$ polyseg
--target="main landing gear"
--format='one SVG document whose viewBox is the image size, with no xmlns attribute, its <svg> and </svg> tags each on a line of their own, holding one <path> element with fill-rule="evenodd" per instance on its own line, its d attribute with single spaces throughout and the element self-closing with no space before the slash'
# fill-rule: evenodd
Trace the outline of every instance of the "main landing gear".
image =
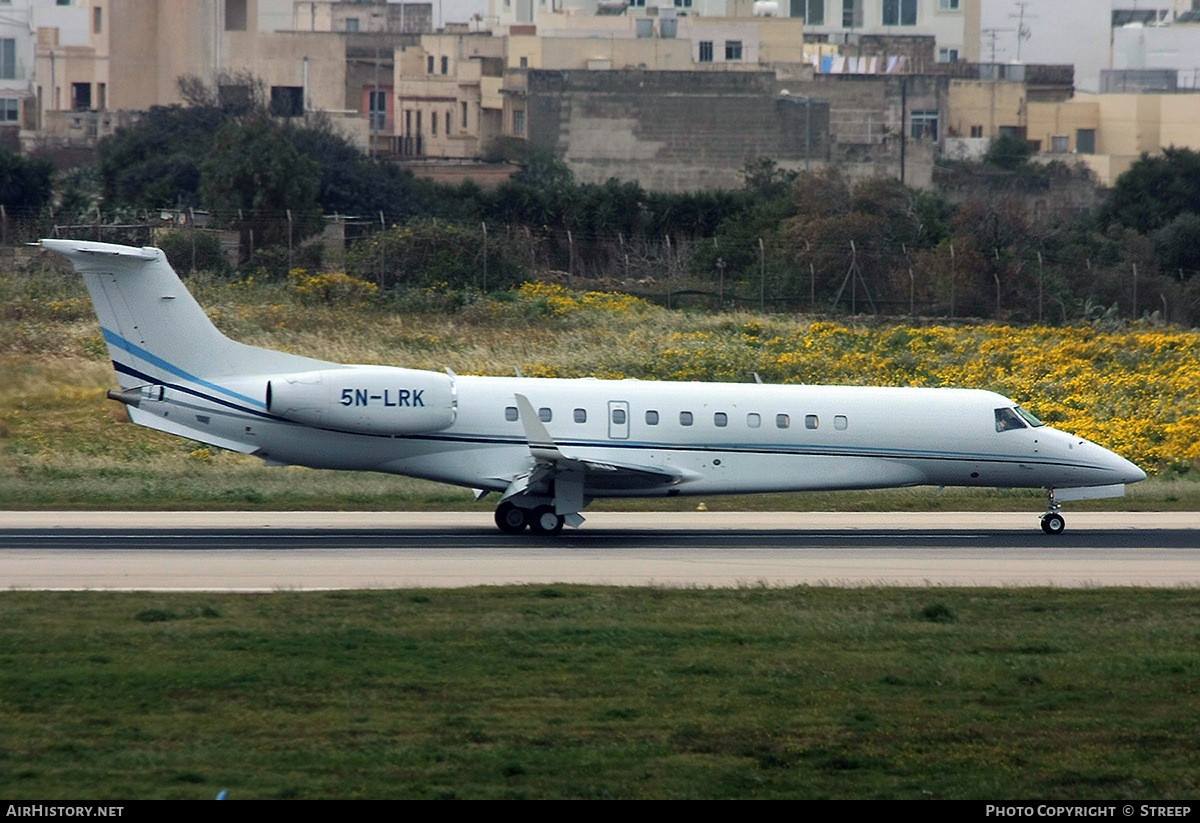
<svg viewBox="0 0 1200 823">
<path fill-rule="evenodd" d="M 541 536 L 553 536 L 561 532 L 565 523 L 565 517 L 556 513 L 553 506 L 544 505 L 531 509 L 525 509 L 505 501 L 496 508 L 495 521 L 499 529 L 507 534 L 520 534 L 528 527 L 533 534 Z"/>
</svg>

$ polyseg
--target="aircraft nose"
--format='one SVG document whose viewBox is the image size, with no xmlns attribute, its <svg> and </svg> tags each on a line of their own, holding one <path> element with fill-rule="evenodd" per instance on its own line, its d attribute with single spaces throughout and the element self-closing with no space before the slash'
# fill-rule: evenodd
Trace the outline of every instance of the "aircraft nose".
<svg viewBox="0 0 1200 823">
<path fill-rule="evenodd" d="M 1146 479 L 1147 474 L 1132 462 L 1118 456 L 1117 457 L 1122 465 L 1121 469 L 1122 475 L 1122 482 L 1127 483 L 1135 483 Z"/>
<path fill-rule="evenodd" d="M 1104 454 L 1108 467 L 1116 476 L 1119 483 L 1135 483 L 1146 479 L 1146 473 L 1132 462 L 1109 450 L 1097 446 Z"/>
</svg>

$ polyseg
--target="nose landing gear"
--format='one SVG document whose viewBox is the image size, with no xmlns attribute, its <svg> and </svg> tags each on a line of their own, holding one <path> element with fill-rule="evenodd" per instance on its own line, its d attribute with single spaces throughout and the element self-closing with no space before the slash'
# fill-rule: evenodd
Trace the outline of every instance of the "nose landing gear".
<svg viewBox="0 0 1200 823">
<path fill-rule="evenodd" d="M 1065 527 L 1065 521 L 1063 517 L 1060 513 L 1060 502 L 1055 500 L 1055 493 L 1054 489 L 1048 489 L 1048 509 L 1040 518 L 1041 529 L 1048 535 L 1057 535 L 1062 533 Z"/>
<path fill-rule="evenodd" d="M 1044 532 L 1049 535 L 1057 535 L 1062 533 L 1065 527 L 1065 519 L 1055 510 L 1044 513 L 1041 517 L 1041 527 Z"/>
</svg>

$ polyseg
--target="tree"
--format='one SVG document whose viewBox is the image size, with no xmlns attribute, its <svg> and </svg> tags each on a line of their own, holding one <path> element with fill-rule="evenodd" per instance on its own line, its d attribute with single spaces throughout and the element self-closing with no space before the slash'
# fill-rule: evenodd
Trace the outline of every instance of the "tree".
<svg viewBox="0 0 1200 823">
<path fill-rule="evenodd" d="M 210 150 L 214 137 L 226 121 L 226 115 L 216 108 L 189 108 L 171 106 L 150 108 L 133 126 L 119 128 L 115 134 L 100 141 L 97 148 L 103 197 L 108 205 L 149 209 L 200 206 L 200 163 Z"/>
<path fill-rule="evenodd" d="M 44 158 L 28 160 L 0 146 L 0 202 L 10 215 L 35 215 L 48 203 L 51 196 L 54 172 L 52 163 Z"/>
<path fill-rule="evenodd" d="M 1153 245 L 1155 258 L 1160 271 L 1165 274 L 1178 276 L 1182 279 L 1187 279 L 1200 270 L 1200 216 L 1192 212 L 1183 212 L 1152 234 L 1150 238 Z"/>
<path fill-rule="evenodd" d="M 1032 146 L 1028 141 L 1007 133 L 1002 133 L 990 141 L 989 147 L 983 158 L 984 164 L 1011 171 L 1016 170 L 1026 165 L 1033 152 Z"/>
<path fill-rule="evenodd" d="M 201 165 L 201 195 L 206 206 L 217 214 L 221 221 L 242 230 L 244 251 L 273 245 L 290 246 L 318 230 L 323 222 L 317 197 L 320 177 L 317 163 L 297 150 L 288 129 L 265 119 L 254 119 L 246 122 L 230 121 L 219 131 L 211 149 Z"/>
<path fill-rule="evenodd" d="M 1119 178 L 1100 210 L 1099 219 L 1104 227 L 1114 222 L 1146 234 L 1160 229 L 1184 212 L 1200 213 L 1200 153 L 1184 148 L 1169 147 L 1159 156 L 1151 156 L 1145 153 Z"/>
<path fill-rule="evenodd" d="M 390 222 L 399 222 L 428 210 L 413 184 L 413 175 L 392 164 L 369 158 L 334 130 L 327 120 L 319 119 L 307 128 L 289 128 L 287 133 L 297 151 L 315 161 L 319 170 L 318 199 L 325 213 L 376 217 L 381 211 Z"/>
<path fill-rule="evenodd" d="M 504 232 L 496 232 L 484 238 L 479 225 L 465 226 L 418 218 L 402 226 L 377 233 L 354 244 L 347 257 L 347 273 L 357 278 L 374 282 L 383 291 L 408 288 L 447 289 L 503 290 L 519 284 L 527 274 L 521 260 L 526 256 L 519 238 Z"/>
</svg>

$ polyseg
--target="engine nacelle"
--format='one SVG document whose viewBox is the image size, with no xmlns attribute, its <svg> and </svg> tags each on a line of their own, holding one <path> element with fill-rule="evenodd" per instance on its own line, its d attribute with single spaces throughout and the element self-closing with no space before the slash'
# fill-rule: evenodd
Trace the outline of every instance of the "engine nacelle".
<svg viewBox="0 0 1200 823">
<path fill-rule="evenodd" d="M 457 410 L 456 386 L 450 374 L 383 366 L 353 366 L 342 369 L 333 369 L 273 377 L 266 385 L 267 411 L 289 420 L 320 427 L 360 433 L 391 435 L 409 435 L 443 430 L 454 423 Z"/>
</svg>

